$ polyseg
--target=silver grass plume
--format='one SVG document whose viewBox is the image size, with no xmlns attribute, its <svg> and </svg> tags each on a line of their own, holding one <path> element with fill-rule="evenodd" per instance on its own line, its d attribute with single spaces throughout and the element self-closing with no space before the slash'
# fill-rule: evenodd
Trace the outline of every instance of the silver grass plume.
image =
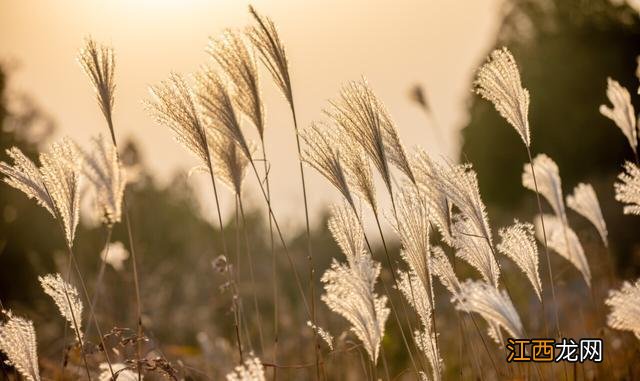
<svg viewBox="0 0 640 381">
<path fill-rule="evenodd" d="M 492 285 L 481 281 L 476 281 L 468 280 L 461 284 L 461 288 L 460 299 L 458 303 L 457 308 L 464 311 L 477 313 L 483 317 L 490 326 L 490 332 L 493 331 L 492 337 L 495 339 L 499 336 L 499 328 L 504 329 L 512 338 L 520 338 L 524 337 L 524 329 L 520 318 L 511 300 L 505 291 L 501 291 Z"/>
<path fill-rule="evenodd" d="M 115 84 L 114 80 L 115 60 L 112 48 L 106 46 L 98 45 L 93 39 L 89 38 L 86 41 L 78 56 L 78 61 L 90 80 L 95 91 L 98 103 L 107 122 L 113 137 L 112 114 L 114 103 Z"/>
<path fill-rule="evenodd" d="M 172 73 L 167 81 L 163 81 L 159 85 L 150 87 L 150 92 L 153 99 L 147 103 L 148 108 L 153 112 L 157 122 L 170 128 L 173 132 L 176 140 L 199 159 L 201 165 L 208 166 L 208 153 L 206 135 L 205 130 L 200 117 L 193 92 L 182 76 L 178 74 Z"/>
<path fill-rule="evenodd" d="M 613 121 L 626 137 L 634 153 L 637 154 L 637 150 L 638 140 L 637 142 L 636 118 L 635 113 L 628 90 L 622 86 L 616 81 L 607 77 L 607 88 L 606 93 L 608 98 L 612 105 L 612 108 L 602 104 L 599 109 L 600 113 Z"/>
<path fill-rule="evenodd" d="M 243 365 L 239 365 L 231 372 L 226 375 L 227 381 L 264 381 L 266 380 L 263 366 L 260 359 L 252 354 L 244 361 Z"/>
<path fill-rule="evenodd" d="M 208 130 L 208 138 L 214 175 L 218 178 L 237 195 L 240 196 L 242 192 L 242 186 L 246 173 L 247 168 L 250 162 L 249 159 L 233 140 L 227 135 L 218 131 Z"/>
<path fill-rule="evenodd" d="M 127 181 L 127 176 L 124 167 L 120 161 L 116 146 L 106 137 L 101 134 L 91 139 L 91 150 L 87 151 L 77 146 L 78 151 L 83 163 L 83 173 L 93 187 L 97 200 L 97 204 L 103 217 L 105 223 L 110 226 L 121 221 L 122 213 L 122 201 Z"/>
<path fill-rule="evenodd" d="M 307 321 L 307 326 L 308 326 L 315 331 L 318 336 L 322 338 L 332 352 L 334 350 L 334 346 L 333 343 L 334 339 L 332 335 L 326 330 L 325 329 L 314 324 L 310 321 Z"/>
<path fill-rule="evenodd" d="M 544 214 L 544 216 L 537 215 L 534 222 L 536 233 L 538 240 L 543 241 L 543 234 L 541 221 L 541 217 L 544 218 L 548 246 L 560 255 L 571 262 L 581 273 L 585 281 L 590 288 L 591 284 L 591 275 L 589 266 L 582 246 L 575 232 L 558 217 L 554 215 Z"/>
<path fill-rule="evenodd" d="M 620 202 L 626 204 L 623 210 L 625 214 L 629 214 L 640 215 L 640 168 L 635 164 L 627 161 L 624 166 L 625 171 L 619 174 L 618 177 L 619 182 L 614 184 L 615 190 L 615 199 Z"/>
<path fill-rule="evenodd" d="M 44 291 L 44 292 L 52 298 L 59 310 L 63 318 L 65 318 L 76 335 L 81 335 L 77 338 L 80 343 L 82 340 L 82 327 L 81 329 L 83 305 L 76 288 L 64 281 L 59 273 L 37 277 Z"/>
<path fill-rule="evenodd" d="M 457 299 L 459 295 L 461 286 L 450 262 L 441 247 L 436 246 L 431 248 L 431 256 L 429 260 L 429 264 L 432 274 L 440 280 L 440 283 L 442 283 L 452 295 L 454 299 Z"/>
<path fill-rule="evenodd" d="M 197 75 L 198 87 L 198 97 L 204 113 L 210 126 L 226 134 L 236 142 L 247 158 L 251 158 L 251 150 L 247 141 L 241 129 L 240 116 L 236 109 L 236 105 L 232 91 L 227 83 L 215 72 L 210 69 L 206 69 Z"/>
<path fill-rule="evenodd" d="M 327 305 L 330 310 L 343 316 L 351 325 L 351 329 L 363 344 L 372 362 L 377 362 L 381 341 L 384 334 L 385 323 L 390 311 L 386 306 L 387 300 L 385 296 L 378 296 L 373 289 L 381 269 L 380 265 L 372 260 L 368 255 L 363 255 L 352 265 L 345 265 L 333 260 L 330 268 L 323 275 L 321 280 L 324 284 L 325 293 L 321 298 Z"/>
<path fill-rule="evenodd" d="M 415 153 L 414 160 L 414 173 L 416 177 L 416 181 L 421 194 L 428 206 L 430 222 L 437 228 L 444 242 L 453 247 L 453 240 L 450 221 L 452 216 L 451 204 L 447 199 L 446 194 L 440 191 L 433 180 L 435 168 L 431 159 L 424 149 L 418 148 Z"/>
<path fill-rule="evenodd" d="M 527 147 L 531 144 L 530 137 L 528 115 L 529 103 L 530 99 L 528 90 L 523 88 L 517 65 L 513 56 L 507 47 L 495 50 L 491 53 L 486 62 L 479 70 L 474 84 L 476 93 L 493 103 L 496 109 L 516 130 Z"/>
<path fill-rule="evenodd" d="M 457 215 L 453 225 L 454 237 L 454 247 L 456 250 L 456 256 L 468 263 L 478 271 L 486 282 L 498 287 L 500 273 L 500 269 L 494 255 L 491 247 L 483 235 L 470 220 L 462 216 Z"/>
<path fill-rule="evenodd" d="M 331 214 L 328 222 L 328 226 L 333 238 L 338 245 L 350 264 L 355 264 L 361 256 L 366 255 L 364 233 L 360 220 L 353 210 L 345 204 L 331 206 Z"/>
<path fill-rule="evenodd" d="M 40 375 L 38 363 L 36 333 L 32 321 L 19 317 L 15 316 L 9 311 L 1 311 L 6 317 L 6 321 L 0 324 L 0 352 L 3 352 L 7 358 L 6 363 L 16 369 L 25 380 L 30 381 L 40 381 Z"/>
<path fill-rule="evenodd" d="M 341 153 L 339 147 L 339 141 L 336 129 L 333 127 L 323 127 L 319 124 L 314 123 L 307 129 L 301 131 L 300 136 L 305 143 L 302 152 L 302 160 L 315 169 L 333 185 L 343 196 L 348 203 L 353 206 L 354 204 L 341 160 Z"/>
<path fill-rule="evenodd" d="M 240 110 L 250 119 L 257 129 L 261 140 L 264 138 L 265 118 L 259 83 L 258 71 L 255 58 L 240 34 L 234 31 L 226 30 L 221 38 L 210 40 L 207 51 L 210 55 L 218 64 L 232 82 L 235 88 L 235 100 Z"/>
<path fill-rule="evenodd" d="M 13 161 L 13 166 L 5 162 L 0 162 L 0 172 L 7 176 L 2 180 L 12 187 L 23 192 L 27 197 L 36 201 L 38 205 L 44 207 L 55 219 L 55 206 L 53 201 L 47 190 L 40 170 L 34 162 L 25 156 L 21 150 L 15 146 L 5 151 Z"/>
<path fill-rule="evenodd" d="M 574 189 L 573 194 L 566 197 L 567 206 L 590 221 L 596 228 L 605 246 L 608 246 L 608 233 L 606 225 L 598 199 L 594 189 L 590 184 L 580 183 Z"/>
<path fill-rule="evenodd" d="M 111 368 L 116 376 L 116 380 L 113 380 L 112 374 L 108 363 L 104 362 L 99 365 L 100 372 L 99 377 L 99 381 L 138 381 L 138 376 L 137 372 L 132 371 L 126 364 L 120 363 L 112 363 Z M 140 376 L 140 380 L 144 380 L 144 376 Z"/>
<path fill-rule="evenodd" d="M 249 6 L 249 11 L 256 21 L 257 25 L 250 26 L 247 30 L 247 34 L 250 40 L 259 53 L 263 62 L 272 76 L 275 83 L 282 92 L 290 105 L 293 107 L 293 97 L 288 65 L 288 61 L 285 50 L 284 45 L 280 39 L 277 29 L 273 21 L 269 17 L 258 14 L 254 7 Z"/>
<path fill-rule="evenodd" d="M 549 203 L 557 216 L 559 216 L 566 224 L 566 212 L 563 199 L 561 180 L 557 164 L 548 156 L 544 154 L 538 154 L 533 160 L 532 164 L 535 169 L 536 178 L 539 192 Z M 522 181 L 523 186 L 528 189 L 535 192 L 536 190 L 530 163 L 526 163 L 523 168 Z"/>
<path fill-rule="evenodd" d="M 433 380 L 439 380 L 442 366 L 442 362 L 437 349 L 436 338 L 433 328 L 433 306 L 426 287 L 424 286 L 423 282 L 415 272 L 412 270 L 408 272 L 398 271 L 399 279 L 398 286 L 407 301 L 417 313 L 422 326 L 422 330 L 415 330 L 414 335 L 416 344 L 423 353 L 429 362 L 433 372 Z"/>
<path fill-rule="evenodd" d="M 539 260 L 537 247 L 534 236 L 534 226 L 529 223 L 522 223 L 515 219 L 513 225 L 499 230 L 501 241 L 497 246 L 498 251 L 512 259 L 516 264 L 527 276 L 534 289 L 539 300 L 542 301 L 542 286 L 539 274 Z"/>
<path fill-rule="evenodd" d="M 377 202 L 375 188 L 373 180 L 373 175 L 370 163 L 366 153 L 360 146 L 350 143 L 345 137 L 343 131 L 338 131 L 340 144 L 339 149 L 341 154 L 340 159 L 344 169 L 349 188 L 353 194 L 362 200 L 375 212 L 377 212 Z"/>
<path fill-rule="evenodd" d="M 611 290 L 608 297 L 604 303 L 612 309 L 607 318 L 607 323 L 612 329 L 631 331 L 640 341 L 640 321 L 638 318 L 640 315 L 640 278 L 633 283 L 625 281 L 619 290 Z"/>
</svg>

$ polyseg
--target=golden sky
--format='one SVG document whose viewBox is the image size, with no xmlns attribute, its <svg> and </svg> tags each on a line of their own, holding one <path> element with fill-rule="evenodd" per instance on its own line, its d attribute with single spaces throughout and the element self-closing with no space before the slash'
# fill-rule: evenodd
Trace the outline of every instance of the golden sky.
<svg viewBox="0 0 640 381">
<path fill-rule="evenodd" d="M 322 117 L 321 110 L 344 82 L 366 76 L 374 90 L 386 105 L 397 124 L 402 140 L 409 146 L 419 144 L 437 155 L 455 156 L 459 129 L 466 119 L 465 103 L 470 95 L 470 83 L 474 71 L 493 44 L 501 0 L 417 0 L 413 1 L 341 0 L 306 1 L 264 0 L 250 2 L 262 13 L 271 17 L 277 24 L 288 53 L 295 100 L 301 128 Z M 12 79 L 12 86 L 31 95 L 57 122 L 59 135 L 69 135 L 81 142 L 100 132 L 107 132 L 88 82 L 75 59 L 84 37 L 89 35 L 114 47 L 116 54 L 116 87 L 115 125 L 121 137 L 132 136 L 141 144 L 147 163 L 165 180 L 176 168 L 190 168 L 196 162 L 174 142 L 168 129 L 157 125 L 144 109 L 142 100 L 148 98 L 148 86 L 166 78 L 171 70 L 189 75 L 209 60 L 203 50 L 210 36 L 217 36 L 226 28 L 240 28 L 250 22 L 246 0 L 36 0 L 0 1 L 0 58 L 19 63 Z M 267 73 L 263 72 L 262 80 L 267 108 L 267 149 L 272 160 L 272 188 L 275 194 L 274 203 L 284 226 L 302 221 L 302 204 L 293 131 L 289 112 Z M 417 82 L 426 86 L 438 125 L 446 131 L 444 145 L 430 129 L 429 121 L 407 98 L 408 87 Z M 315 208 L 338 197 L 325 181 L 314 173 L 309 175 L 310 201 Z M 203 194 L 204 210 L 211 211 L 209 182 L 194 175 L 189 181 Z M 248 192 L 255 200 L 260 200 L 256 188 L 249 185 Z"/>
</svg>

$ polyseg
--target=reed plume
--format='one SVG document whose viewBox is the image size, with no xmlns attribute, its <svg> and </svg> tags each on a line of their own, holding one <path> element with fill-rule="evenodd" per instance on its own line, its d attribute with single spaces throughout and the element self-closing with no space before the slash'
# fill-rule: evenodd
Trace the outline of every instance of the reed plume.
<svg viewBox="0 0 640 381">
<path fill-rule="evenodd" d="M 543 217 L 546 228 L 548 246 L 557 253 L 569 261 L 579 270 L 588 286 L 591 287 L 591 275 L 588 263 L 582 246 L 575 232 L 568 226 L 558 216 L 547 214 L 543 216 L 537 215 L 534 223 L 537 236 L 539 240 L 543 240 L 542 233 L 542 229 L 541 220 Z"/>
<path fill-rule="evenodd" d="M 637 165 L 627 161 L 624 166 L 624 171 L 618 175 L 618 180 L 621 181 L 614 184 L 615 190 L 615 199 L 620 202 L 625 204 L 623 210 L 624 214 L 629 214 L 640 215 L 640 167 Z"/>
<path fill-rule="evenodd" d="M 527 163 L 523 166 L 522 183 L 524 187 L 534 192 L 541 194 L 549 203 L 557 216 L 566 224 L 566 212 L 564 204 L 561 182 L 558 166 L 550 157 L 545 154 L 539 154 L 532 160 L 532 166 Z M 534 169 L 537 177 L 537 188 L 533 173 Z"/>
<path fill-rule="evenodd" d="M 524 337 L 524 329 L 520 318 L 511 300 L 506 292 L 502 291 L 490 284 L 480 281 L 467 280 L 461 284 L 460 298 L 457 305 L 457 309 L 479 314 L 486 320 L 489 325 L 490 336 L 500 344 L 497 339 L 500 335 L 499 329 L 502 328 L 513 338 L 520 338 Z"/>
<path fill-rule="evenodd" d="M 101 251 L 100 257 L 103 262 L 110 265 L 117 271 L 122 271 L 124 267 L 123 263 L 129 258 L 129 253 L 126 248 L 122 242 L 116 241 L 108 244 L 102 252 Z"/>
<path fill-rule="evenodd" d="M 327 224 L 333 238 L 347 259 L 349 264 L 355 264 L 359 258 L 366 253 L 365 248 L 365 235 L 359 219 L 353 210 L 346 205 L 342 204 L 331 205 L 331 214 Z"/>
<path fill-rule="evenodd" d="M 252 354 L 245 360 L 243 364 L 238 366 L 234 368 L 234 370 L 226 375 L 226 381 L 266 381 L 264 372 L 264 368 L 260 359 Z"/>
<path fill-rule="evenodd" d="M 429 264 L 432 274 L 439 279 L 440 283 L 450 292 L 454 299 L 458 299 L 459 297 L 461 285 L 457 277 L 449 260 L 441 247 L 436 246 L 431 248 L 431 255 L 429 259 Z"/>
<path fill-rule="evenodd" d="M 227 134 L 212 130 L 208 130 L 208 138 L 214 175 L 216 177 L 239 197 L 242 192 L 242 187 L 247 168 L 250 163 L 249 159 L 236 143 Z M 250 152 L 254 151 L 251 143 L 248 143 Z"/>
<path fill-rule="evenodd" d="M 575 187 L 572 195 L 567 196 L 566 200 L 567 206 L 581 215 L 591 222 L 597 230 L 605 246 L 608 247 L 608 233 L 607 228 L 597 196 L 594 189 L 590 184 L 580 183 Z"/>
<path fill-rule="evenodd" d="M 346 138 L 343 131 L 338 130 L 339 139 L 339 149 L 341 154 L 340 159 L 342 163 L 349 188 L 353 194 L 366 203 L 376 215 L 378 211 L 378 207 L 375 188 L 373 180 L 373 175 L 369 159 L 364 151 L 360 146 L 351 144 Z"/>
<path fill-rule="evenodd" d="M 512 259 L 516 264 L 527 276 L 539 300 L 542 301 L 542 286 L 539 274 L 539 269 L 538 252 L 534 236 L 534 226 L 529 223 L 523 223 L 517 220 L 510 226 L 499 230 L 501 241 L 497 246 L 498 251 Z"/>
<path fill-rule="evenodd" d="M 6 322 L 0 323 L 0 351 L 6 355 L 5 363 L 10 366 L 13 366 L 24 379 L 28 381 L 40 381 L 40 373 L 38 363 L 36 333 L 32 321 L 14 315 L 9 311 L 1 311 L 6 318 Z"/>
<path fill-rule="evenodd" d="M 633 283 L 627 281 L 623 282 L 621 288 L 616 290 L 611 290 L 608 297 L 604 302 L 612 309 L 607 318 L 607 323 L 612 329 L 631 331 L 640 341 L 640 322 L 637 317 L 640 316 L 640 278 Z"/>
<path fill-rule="evenodd" d="M 482 232 L 477 230 L 477 226 L 471 222 L 471 220 L 463 216 L 457 215 L 453 224 L 454 240 L 454 247 L 456 250 L 456 256 L 468 263 L 478 271 L 486 282 L 498 287 L 499 282 L 500 270 L 488 240 L 482 234 Z"/>
<path fill-rule="evenodd" d="M 636 118 L 634 108 L 631 102 L 629 91 L 612 78 L 607 78 L 607 87 L 606 94 L 613 107 L 602 104 L 599 109 L 602 115 L 612 120 L 625 136 L 637 159 L 638 155 L 637 151 L 638 139 L 637 141 Z"/>
<path fill-rule="evenodd" d="M 116 146 L 107 138 L 101 134 L 91 140 L 91 151 L 86 151 L 77 146 L 78 151 L 83 163 L 83 173 L 91 184 L 96 196 L 97 205 L 106 225 L 111 226 L 121 221 L 122 215 L 122 202 L 127 181 L 127 176 L 124 167 L 119 159 Z"/>
<path fill-rule="evenodd" d="M 63 280 L 61 275 L 57 273 L 55 274 L 48 274 L 44 276 L 40 276 L 38 279 L 45 293 L 52 298 L 59 310 L 62 317 L 66 319 L 72 330 L 76 331 L 78 342 L 82 342 L 82 333 L 81 329 L 83 306 L 78 293 L 77 289 Z"/>
<path fill-rule="evenodd" d="M 528 115 L 529 105 L 529 91 L 522 86 L 517 65 L 513 56 L 507 48 L 503 47 L 492 52 L 484 65 L 478 70 L 477 77 L 474 83 L 476 93 L 493 103 L 496 109 L 507 122 L 513 126 L 527 147 L 531 144 Z"/>
<path fill-rule="evenodd" d="M 331 351 L 335 350 L 334 349 L 334 343 L 333 345 L 334 340 L 333 336 L 326 330 L 324 328 L 317 326 L 310 321 L 307 321 L 307 326 L 308 326 L 314 330 L 319 337 L 323 339 L 323 340 Z"/>
</svg>

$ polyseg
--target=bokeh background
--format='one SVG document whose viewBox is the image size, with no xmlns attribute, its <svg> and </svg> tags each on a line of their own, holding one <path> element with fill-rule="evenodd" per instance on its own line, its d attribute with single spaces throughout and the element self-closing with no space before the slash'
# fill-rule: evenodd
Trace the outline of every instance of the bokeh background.
<svg viewBox="0 0 640 381">
<path fill-rule="evenodd" d="M 517 58 L 524 86 L 531 92 L 530 119 L 534 152 L 545 152 L 559 164 L 566 194 L 579 182 L 591 182 L 598 193 L 609 229 L 616 272 L 621 279 L 635 279 L 640 272 L 640 219 L 622 215 L 622 206 L 613 200 L 613 183 L 624 161 L 633 158 L 623 135 L 597 109 L 605 100 L 606 79 L 609 75 L 631 90 L 633 103 L 638 107 L 636 57 L 640 52 L 640 25 L 638 3 L 602 0 L 513 0 L 373 2 L 369 1 L 325 1 L 252 1 L 255 7 L 275 20 L 289 55 L 296 104 L 302 127 L 322 118 L 322 110 L 344 82 L 364 76 L 389 109 L 407 146 L 421 145 L 435 156 L 472 163 L 478 173 L 481 191 L 494 227 L 504 226 L 514 219 L 531 220 L 536 208 L 532 194 L 522 188 L 520 177 L 526 158 L 516 135 L 489 103 L 470 93 L 474 72 L 494 46 L 508 46 Z M 195 162 L 172 139 L 168 130 L 156 124 L 141 103 L 148 98 L 148 86 L 166 78 L 170 72 L 192 73 L 208 60 L 204 51 L 208 38 L 217 36 L 226 28 L 243 28 L 250 20 L 245 1 L 124 1 L 34 1 L 0 3 L 0 148 L 17 145 L 33 156 L 55 138 L 66 135 L 84 143 L 94 134 L 107 132 L 88 82 L 75 59 L 84 37 L 91 36 L 114 47 L 117 58 L 115 124 L 128 143 L 123 157 L 137 177 L 128 189 L 136 247 L 141 265 L 144 318 L 152 349 L 181 364 L 184 376 L 198 378 L 201 369 L 218 376 L 231 368 L 229 295 L 219 290 L 224 280 L 212 270 L 211 262 L 219 253 L 208 179 L 186 175 Z M 8 186 L 0 186 L 0 298 L 5 306 L 34 319 L 39 336 L 43 369 L 53 372 L 59 365 L 63 326 L 37 284 L 37 276 L 65 267 L 64 243 L 46 212 Z M 293 130 L 286 105 L 265 71 L 262 78 L 267 110 L 266 144 L 271 154 L 273 203 L 301 271 L 306 271 L 304 221 Z M 298 350 L 310 337 L 285 258 L 281 255 L 283 306 L 281 349 L 286 363 L 312 362 L 314 353 Z M 270 286 L 259 289 L 263 318 L 271 316 L 270 261 L 265 213 L 257 186 L 248 178 L 249 228 L 258 281 Z M 326 228 L 327 204 L 340 198 L 315 172 L 309 181 L 315 263 L 320 274 L 339 253 Z M 130 265 L 119 271 L 108 268 L 107 283 L 98 309 L 105 326 L 133 327 L 134 315 Z M 87 217 L 81 221 L 76 245 L 80 264 L 90 280 L 97 271 L 106 233 Z M 599 312 L 586 301 L 591 297 L 574 272 L 564 261 L 554 258 L 564 290 L 559 296 L 566 311 Z M 523 317 L 537 314 L 540 309 L 512 263 L 502 260 L 518 310 Z M 595 231 L 581 218 L 570 220 L 582 241 L 594 273 L 603 271 L 605 254 Z M 459 352 L 456 324 L 442 331 L 448 377 L 471 373 Z M 397 373 L 407 367 L 407 359 L 390 319 L 385 346 Z M 242 248 L 232 196 L 224 196 L 226 232 L 233 249 Z M 319 312 L 322 325 L 338 335 L 345 327 L 343 320 L 325 310 Z M 444 328 L 453 312 L 443 290 L 437 289 L 444 312 L 439 318 Z M 593 324 L 585 319 L 568 333 L 584 337 Z M 307 379 L 304 369 L 285 371 L 290 379 Z M 426 108 L 415 101 L 416 85 L 426 95 Z M 124 228 L 117 225 L 112 240 L 125 242 Z M 356 377 L 344 365 L 339 379 Z M 348 356 L 328 365 L 339 369 Z M 473 274 L 460 263 L 460 275 Z M 603 296 L 606 291 L 604 283 L 595 289 Z"/>
</svg>

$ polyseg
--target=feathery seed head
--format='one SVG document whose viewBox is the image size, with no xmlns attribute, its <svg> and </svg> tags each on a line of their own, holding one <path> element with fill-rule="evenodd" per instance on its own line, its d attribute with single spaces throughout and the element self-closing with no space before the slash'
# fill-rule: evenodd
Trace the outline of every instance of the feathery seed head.
<svg viewBox="0 0 640 381">
<path fill-rule="evenodd" d="M 530 147 L 530 138 L 528 114 L 529 104 L 529 94 L 528 90 L 522 87 L 520 75 L 517 65 L 513 56 L 507 48 L 495 49 L 490 55 L 487 61 L 479 70 L 474 84 L 476 93 L 493 103 L 496 109 L 516 130 L 527 147 Z"/>
<path fill-rule="evenodd" d="M 596 228 L 605 246 L 608 246 L 608 234 L 606 224 L 603 217 L 601 208 L 595 191 L 590 184 L 580 183 L 575 187 L 572 195 L 567 196 L 566 200 L 567 206 L 575 211 L 590 221 Z"/>
<path fill-rule="evenodd" d="M 602 115 L 612 120 L 626 137 L 634 153 L 637 153 L 637 148 L 638 142 L 637 137 L 636 122 L 637 124 L 635 113 L 628 90 L 614 80 L 608 77 L 607 82 L 607 87 L 606 94 L 613 107 L 609 107 L 604 104 L 600 106 L 599 110 Z"/>
<path fill-rule="evenodd" d="M 340 160 L 343 166 L 349 188 L 357 197 L 364 201 L 375 212 L 377 212 L 377 202 L 375 188 L 373 180 L 373 175 L 370 163 L 366 153 L 360 146 L 351 144 L 345 137 L 343 132 L 338 129 Z"/>
<path fill-rule="evenodd" d="M 482 276 L 485 281 L 492 284 L 497 287 L 499 283 L 500 269 L 493 253 L 492 249 L 486 239 L 482 234 L 470 220 L 462 216 L 455 216 L 457 217 L 453 225 L 454 239 L 454 247 L 456 250 L 456 256 L 464 260 L 477 270 Z"/>
<path fill-rule="evenodd" d="M 623 210 L 625 214 L 631 214 L 640 215 L 640 168 L 635 164 L 627 161 L 624 166 L 625 171 L 619 174 L 617 178 L 621 181 L 614 184 L 615 190 L 615 199 L 620 202 L 626 204 Z"/>
<path fill-rule="evenodd" d="M 513 225 L 499 230 L 499 234 L 501 237 L 501 241 L 497 246 L 498 251 L 512 259 L 516 264 L 527 276 L 534 289 L 540 301 L 541 300 L 542 286 L 539 274 L 539 265 L 538 252 L 534 236 L 534 226 L 529 223 L 522 223 L 515 219 Z"/>
<path fill-rule="evenodd" d="M 245 360 L 243 365 L 237 366 L 232 372 L 227 374 L 226 377 L 227 381 L 264 381 L 266 380 L 263 366 L 260 359 L 251 353 L 249 357 Z"/>
<path fill-rule="evenodd" d="M 114 79 L 115 61 L 113 49 L 109 47 L 97 44 L 95 40 L 88 38 L 85 43 L 85 45 L 80 51 L 78 57 L 78 61 L 89 78 L 96 94 L 99 105 L 113 135 L 112 124 L 112 113 L 114 102 L 115 83 Z"/>
<path fill-rule="evenodd" d="M 349 264 L 353 264 L 357 262 L 359 258 L 366 254 L 365 247 L 364 232 L 359 218 L 351 207 L 345 204 L 331 206 L 331 215 L 328 221 L 328 227 L 334 239 L 347 259 Z"/>
<path fill-rule="evenodd" d="M 634 333 L 636 337 L 640 340 L 640 321 L 637 316 L 640 316 L 640 278 L 633 283 L 625 281 L 619 290 L 610 290 L 609 296 L 604 303 L 612 309 L 607 318 L 607 324 L 613 329 L 630 331 Z"/>
<path fill-rule="evenodd" d="M 214 173 L 219 179 L 237 195 L 240 196 L 242 192 L 242 186 L 246 173 L 246 169 L 251 162 L 235 141 L 226 134 L 213 130 L 208 130 L 209 143 L 212 165 Z M 248 143 L 250 151 L 254 151 L 251 143 Z"/>
<path fill-rule="evenodd" d="M 327 345 L 332 352 L 334 348 L 334 347 L 333 343 L 334 339 L 332 335 L 326 330 L 314 324 L 310 321 L 307 321 L 307 326 L 308 326 L 315 331 L 318 336 L 322 338 L 323 340 Z"/>
<path fill-rule="evenodd" d="M 118 241 L 110 243 L 101 253 L 100 256 L 101 260 L 110 265 L 117 271 L 120 271 L 124 268 L 123 264 L 129 257 L 129 253 L 123 243 Z"/>
<path fill-rule="evenodd" d="M 82 317 L 83 305 L 76 288 L 64 281 L 59 273 L 56 273 L 38 277 L 44 292 L 53 299 L 61 314 L 68 322 L 73 332 L 75 332 L 79 342 L 82 342 Z"/>
<path fill-rule="evenodd" d="M 536 192 L 536 182 L 540 194 L 549 202 L 555 213 L 564 221 L 566 221 L 566 212 L 563 199 L 561 180 L 558 167 L 556 163 L 551 158 L 545 154 L 538 154 L 532 161 L 535 172 L 536 181 L 535 182 L 530 163 L 526 163 L 523 168 L 522 183 L 524 187 L 532 191 Z"/>
<path fill-rule="evenodd" d="M 54 203 L 46 189 L 40 170 L 35 163 L 25 156 L 21 150 L 15 146 L 5 151 L 13 161 L 13 165 L 4 162 L 0 162 L 0 172 L 5 175 L 4 182 L 14 188 L 23 192 L 27 197 L 36 201 L 38 205 L 44 207 L 55 219 L 55 207 Z"/>
<path fill-rule="evenodd" d="M 6 321 L 0 324 L 0 352 L 3 352 L 7 358 L 6 364 L 12 366 L 28 381 L 40 381 L 40 375 L 38 363 L 36 335 L 33 322 L 20 317 L 15 316 L 9 311 L 2 311 L 2 314 L 6 316 Z"/>
</svg>

